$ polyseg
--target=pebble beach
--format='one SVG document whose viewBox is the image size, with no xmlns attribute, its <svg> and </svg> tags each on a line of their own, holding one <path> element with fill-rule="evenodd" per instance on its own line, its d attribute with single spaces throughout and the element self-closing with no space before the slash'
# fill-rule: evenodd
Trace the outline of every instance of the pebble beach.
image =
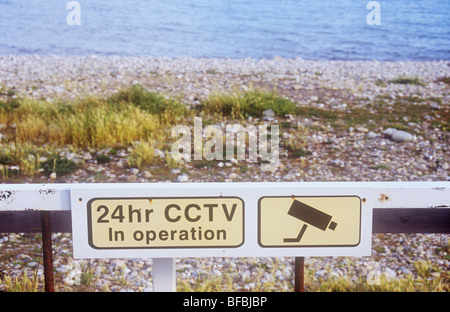
<svg viewBox="0 0 450 312">
<path fill-rule="evenodd" d="M 348 96 L 347 101 L 353 98 L 366 98 L 370 101 L 380 94 L 395 96 L 419 96 L 423 98 L 441 98 L 444 105 L 449 103 L 448 87 L 443 83 L 435 82 L 439 78 L 449 76 L 450 68 L 448 61 L 432 61 L 428 62 L 410 61 L 389 62 L 371 61 L 312 61 L 299 58 L 293 59 L 280 58 L 266 59 L 156 58 L 147 57 L 91 56 L 0 56 L 0 81 L 6 89 L 14 88 L 21 94 L 40 99 L 54 100 L 61 98 L 73 98 L 89 95 L 108 95 L 123 87 L 138 83 L 152 90 L 179 96 L 185 96 L 186 104 L 192 105 L 211 92 L 219 92 L 241 86 L 258 85 L 272 88 L 277 87 L 289 93 L 289 97 L 301 104 L 312 104 L 321 98 L 321 104 L 336 108 L 346 103 L 339 101 L 339 93 Z M 427 85 L 426 89 L 408 85 L 384 85 L 376 82 L 385 82 L 400 76 L 420 77 Z M 337 92 L 322 95 L 319 91 L 332 90 Z"/>
<path fill-rule="evenodd" d="M 211 94 L 258 88 L 271 90 L 303 107 L 314 107 L 330 111 L 345 112 L 350 108 L 367 109 L 367 114 L 371 114 L 370 104 L 381 99 L 389 106 L 400 99 L 407 100 L 410 105 L 426 105 L 431 112 L 413 119 L 408 114 L 398 120 L 399 127 L 382 127 L 371 121 L 347 128 L 336 128 L 325 119 L 299 116 L 285 116 L 284 121 L 304 125 L 308 130 L 306 146 L 311 155 L 294 158 L 281 156 L 279 168 L 272 172 L 263 172 L 255 165 L 249 163 L 244 173 L 233 161 L 217 161 L 209 168 L 200 168 L 186 164 L 181 168 L 172 169 L 163 176 L 154 175 L 151 169 L 141 170 L 126 167 L 127 150 L 119 151 L 108 164 L 99 163 L 87 153 L 69 156 L 83 160 L 84 165 L 75 172 L 57 179 L 59 183 L 99 182 L 170 183 L 192 182 L 339 181 L 449 181 L 450 161 L 448 128 L 450 114 L 450 63 L 446 61 L 417 62 L 413 61 L 384 62 L 376 61 L 314 61 L 297 58 L 249 59 L 213 59 L 85 56 L 0 56 L 0 87 L 4 90 L 14 90 L 17 95 L 45 101 L 68 101 L 88 96 L 108 96 L 123 88 L 136 84 L 171 97 L 179 98 L 187 107 L 195 107 Z M 309 272 L 307 283 L 320 284 L 320 280 L 336 277 L 352 279 L 365 278 L 375 270 L 391 280 L 419 277 L 418 263 L 427 263 L 430 269 L 426 279 L 449 281 L 450 251 L 449 234 L 373 234 L 372 257 L 351 258 L 335 257 L 313 257 L 305 259 L 305 271 Z M 71 235 L 66 233 L 53 234 L 54 248 L 54 264 L 59 291 L 152 291 L 152 259 L 75 260 L 71 258 Z M 195 258 L 177 259 L 177 283 L 194 287 L 199 279 L 206 278 L 232 285 L 236 291 L 293 291 L 293 257 L 280 258 Z M 0 255 L 14 252 L 9 262 L 0 257 L 0 280 L 4 275 L 19 276 L 24 271 L 43 273 L 42 267 L 32 254 L 37 254 L 38 242 L 27 234 L 0 234 Z M 43 175 L 14 182 L 31 183 L 51 183 L 50 177 Z M 81 278 L 87 270 L 95 273 L 89 288 L 81 288 Z M 392 83 L 400 77 L 417 77 L 421 83 Z M 267 120 L 274 123 L 282 122 L 268 115 Z M 210 170 L 215 174 L 204 174 Z"/>
</svg>

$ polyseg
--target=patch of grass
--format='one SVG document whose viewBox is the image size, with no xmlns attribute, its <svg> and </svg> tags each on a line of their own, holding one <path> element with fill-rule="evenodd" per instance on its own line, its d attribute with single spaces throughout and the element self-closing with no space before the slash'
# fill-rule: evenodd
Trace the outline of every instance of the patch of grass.
<svg viewBox="0 0 450 312">
<path fill-rule="evenodd" d="M 444 76 L 446 77 L 441 77 L 436 80 L 436 82 L 442 82 L 447 84 L 450 85 L 450 77 Z"/>
<path fill-rule="evenodd" d="M 37 274 L 37 271 L 34 271 L 30 277 L 26 270 L 21 274 L 23 275 L 17 277 L 13 279 L 8 275 L 4 276 L 2 280 L 0 280 L 0 285 L 4 285 L 0 288 L 7 292 L 37 292 L 38 290 L 39 283 L 42 283 L 42 277 Z"/>
<path fill-rule="evenodd" d="M 9 98 L 5 101 L 0 101 L 0 112 L 5 113 L 10 113 L 12 112 L 20 106 L 20 102 L 18 100 Z"/>
<path fill-rule="evenodd" d="M 400 76 L 389 81 L 389 83 L 400 84 L 409 84 L 421 86 L 425 86 L 425 84 L 422 79 L 418 78 L 419 77 Z"/>
<path fill-rule="evenodd" d="M 290 156 L 297 157 L 295 158 L 308 156 L 312 154 L 307 148 L 307 139 L 309 130 L 307 127 L 297 124 L 296 129 L 293 124 L 288 128 L 284 134 L 281 144 L 283 147 L 283 145 L 290 154 Z"/>
<path fill-rule="evenodd" d="M 381 253 L 385 253 L 386 251 L 384 247 L 382 246 L 374 246 L 373 248 L 376 252 Z"/>
<path fill-rule="evenodd" d="M 136 85 L 129 88 L 124 89 L 109 98 L 94 97 L 90 96 L 82 99 L 66 102 L 50 102 L 18 97 L 12 92 L 6 92 L 0 99 L 0 124 L 6 125 L 2 130 L 2 139 L 0 143 L 0 178 L 7 178 L 15 174 L 30 176 L 42 169 L 47 174 L 53 172 L 60 174 L 68 173 L 78 168 L 76 164 L 70 160 L 54 155 L 49 151 L 68 146 L 78 149 L 101 148 L 106 147 L 111 149 L 111 156 L 116 152 L 115 147 L 127 148 L 137 141 L 151 141 L 163 145 L 170 139 L 170 127 L 179 122 L 180 118 L 190 116 L 186 108 L 181 102 L 147 90 L 140 86 Z M 142 147 L 136 149 L 133 155 L 134 161 L 145 164 L 149 161 L 148 155 L 138 155 L 142 152 Z M 109 155 L 96 155 L 97 163 L 105 163 L 109 161 Z M 45 162 L 38 161 L 41 156 L 49 157 Z"/>
<path fill-rule="evenodd" d="M 305 273 L 305 281 L 304 288 L 306 292 L 421 292 L 448 292 L 450 289 L 449 279 L 445 276 L 441 279 L 429 279 L 427 274 L 417 277 L 410 275 L 403 277 L 399 277 L 391 278 L 382 273 L 373 277 L 377 279 L 373 281 L 369 275 L 362 275 L 355 272 L 350 272 L 341 276 L 333 275 L 331 270 L 323 277 L 319 277 L 315 276 L 316 271 L 310 268 L 306 268 Z M 178 274 L 177 287 L 177 291 L 191 292 L 208 291 L 227 291 L 231 292 L 248 291 L 258 292 L 265 291 L 278 291 L 276 292 L 288 291 L 292 292 L 295 286 L 289 281 L 285 279 L 281 281 L 274 276 L 276 271 L 284 272 L 284 266 L 280 263 L 275 263 L 269 267 L 263 265 L 255 268 L 251 275 L 241 279 L 231 270 L 222 271 L 223 275 L 219 277 L 204 273 L 195 278 L 186 279 L 181 277 L 182 274 Z"/>
<path fill-rule="evenodd" d="M 370 285 L 365 276 L 351 277 L 342 277 L 336 278 L 334 277 L 322 279 L 317 283 L 312 283 L 306 286 L 307 291 L 334 292 L 415 292 L 419 291 L 424 292 L 447 292 L 449 289 L 449 285 L 440 281 L 435 279 L 431 280 L 420 278 L 413 278 L 411 275 L 404 278 L 389 279 L 382 273 L 377 284 Z"/>
<path fill-rule="evenodd" d="M 423 278 L 428 278 L 432 272 L 436 272 L 436 270 L 430 262 L 430 261 L 419 260 L 419 261 L 414 262 L 414 267 L 417 271 L 418 275 Z"/>
<path fill-rule="evenodd" d="M 96 159 L 97 163 L 102 164 L 109 163 L 111 161 L 111 157 L 108 155 L 102 154 L 97 154 L 95 157 L 95 161 Z"/>
<path fill-rule="evenodd" d="M 177 291 L 190 292 L 209 292 L 216 291 L 239 292 L 246 291 L 257 292 L 280 291 L 293 291 L 293 286 L 290 280 L 277 278 L 276 275 L 285 271 L 285 265 L 275 258 L 273 262 L 265 264 L 261 263 L 256 264 L 252 271 L 249 275 L 242 276 L 237 274 L 234 269 L 230 268 L 220 269 L 221 273 L 219 276 L 206 272 L 199 272 L 196 278 L 191 277 L 187 278 L 182 275 L 184 268 L 178 271 L 177 284 Z"/>
<path fill-rule="evenodd" d="M 20 99 L 17 97 L 16 92 L 14 89 L 10 89 L 6 90 L 4 86 L 5 85 L 0 85 L 0 114 L 6 113 L 10 113 L 14 110 L 18 108 L 20 105 Z"/>
<path fill-rule="evenodd" d="M 440 100 L 435 98 L 401 97 L 393 100 L 385 96 L 380 96 L 372 102 L 362 107 L 352 106 L 345 110 L 332 110 L 321 108 L 305 106 L 298 107 L 296 111 L 299 116 L 328 122 L 329 124 L 338 129 L 347 129 L 351 126 L 365 125 L 366 128 L 390 127 L 411 131 L 407 123 L 410 122 L 421 123 L 431 118 L 432 125 L 446 131 L 450 128 L 449 120 L 448 116 L 450 112 L 447 106 L 441 105 L 439 109 L 430 109 L 430 103 L 435 103 L 440 104 Z"/>
<path fill-rule="evenodd" d="M 15 167 L 19 167 L 20 174 L 25 175 L 31 176 L 35 174 L 39 169 L 39 157 L 42 152 L 42 148 L 37 148 L 31 144 L 27 143 L 23 144 L 16 144 L 12 143 L 6 144 L 0 143 L 0 177 L 6 178 L 13 173 L 9 168 Z"/>
<path fill-rule="evenodd" d="M 308 156 L 312 154 L 311 151 L 304 149 L 297 149 L 299 150 L 294 150 L 293 153 L 296 157 L 301 157 Z"/>
<path fill-rule="evenodd" d="M 1 148 L 0 159 L 0 164 L 5 164 L 5 165 L 17 163 L 24 155 L 22 155 L 23 151 L 23 149 L 17 148 L 15 144 L 2 144 Z"/>
<path fill-rule="evenodd" d="M 235 291 L 231 274 L 228 274 L 224 277 L 217 277 L 213 276 L 201 275 L 195 282 L 195 284 L 190 281 L 184 280 L 177 282 L 177 292 L 230 292 Z"/>
<path fill-rule="evenodd" d="M 296 109 L 296 114 L 303 117 L 323 119 L 333 121 L 338 119 L 339 117 L 336 113 L 335 111 L 314 107 L 305 106 L 301 106 Z"/>
<path fill-rule="evenodd" d="M 121 90 L 115 95 L 108 99 L 109 106 L 115 110 L 122 108 L 130 104 L 144 111 L 154 115 L 165 116 L 163 115 L 180 116 L 186 113 L 186 107 L 177 100 L 167 98 L 158 93 L 149 91 L 137 84 L 130 88 Z"/>
<path fill-rule="evenodd" d="M 68 145 L 82 148 L 112 146 L 118 144 L 126 145 L 138 140 L 144 140 L 153 135 L 161 135 L 161 130 L 178 121 L 186 112 L 185 107 L 177 101 L 166 98 L 159 94 L 150 92 L 138 86 L 134 86 L 129 89 L 125 89 L 108 99 L 104 99 L 97 97 L 89 97 L 76 101 L 64 103 L 51 103 L 23 98 L 13 109 L 5 108 L 0 109 L 0 123 L 10 124 L 15 123 L 16 131 L 8 138 L 18 143 L 28 142 L 36 145 L 48 144 L 61 146 Z"/>
<path fill-rule="evenodd" d="M 91 286 L 94 282 L 96 279 L 96 271 L 98 264 L 94 267 L 91 267 L 91 262 L 87 262 L 87 264 L 83 264 L 81 269 L 80 280 L 80 285 L 85 286 Z"/>
<path fill-rule="evenodd" d="M 222 116 L 228 116 L 234 119 L 245 119 L 249 117 L 259 118 L 263 117 L 263 112 L 270 109 L 274 112 L 275 116 L 282 117 L 287 114 L 295 114 L 297 108 L 294 102 L 283 98 L 275 92 L 268 92 L 254 89 L 244 92 L 235 92 L 231 94 L 216 94 L 201 102 L 201 107 L 207 115 L 208 114 Z"/>
<path fill-rule="evenodd" d="M 387 165 L 383 164 L 379 164 L 377 165 L 371 166 L 368 168 L 372 169 L 380 170 L 379 169 L 385 170 L 390 168 Z"/>
<path fill-rule="evenodd" d="M 386 87 L 387 85 L 383 80 L 379 79 L 378 78 L 375 82 L 375 86 L 376 85 L 380 87 Z"/>
<path fill-rule="evenodd" d="M 210 169 L 214 166 L 215 162 L 214 160 L 209 160 L 204 159 L 200 160 L 194 160 L 192 164 L 194 168 L 199 168 Z"/>
<path fill-rule="evenodd" d="M 78 169 L 78 165 L 74 162 L 64 157 L 60 157 L 59 155 L 52 154 L 54 155 L 49 156 L 47 160 L 40 165 L 43 169 L 45 174 L 50 174 L 54 172 L 58 175 L 70 173 L 77 169 Z"/>
<path fill-rule="evenodd" d="M 155 151 L 153 145 L 149 143 L 145 142 L 139 142 L 133 144 L 132 150 L 130 155 L 128 158 L 128 162 L 129 166 L 140 169 L 148 165 L 152 164 L 155 157 Z"/>
</svg>

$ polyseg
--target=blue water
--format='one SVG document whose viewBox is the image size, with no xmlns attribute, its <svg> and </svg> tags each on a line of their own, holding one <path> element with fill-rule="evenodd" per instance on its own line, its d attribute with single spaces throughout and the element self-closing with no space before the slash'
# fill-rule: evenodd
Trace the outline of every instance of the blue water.
<svg viewBox="0 0 450 312">
<path fill-rule="evenodd" d="M 67 25 L 66 16 L 71 12 L 65 7 L 69 1 L 55 0 L 0 0 L 0 55 L 25 55 L 29 54 L 50 55 L 95 55 L 190 57 L 271 58 L 276 56 L 294 58 L 333 60 L 450 60 L 450 0 L 399 0 L 379 1 L 380 7 L 381 25 L 368 25 L 365 18 L 370 11 L 365 7 L 369 1 L 354 0 L 316 1 L 287 0 L 283 1 L 265 0 L 154 0 L 141 1 L 95 0 L 79 0 L 81 25 Z"/>
</svg>

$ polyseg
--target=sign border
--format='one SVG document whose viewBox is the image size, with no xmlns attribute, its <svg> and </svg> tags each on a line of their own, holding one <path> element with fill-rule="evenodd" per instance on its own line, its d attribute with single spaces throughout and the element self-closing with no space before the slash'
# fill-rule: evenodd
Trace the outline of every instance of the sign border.
<svg viewBox="0 0 450 312">
<path fill-rule="evenodd" d="M 136 249 L 141 249 L 145 250 L 149 249 L 153 250 L 158 249 L 176 249 L 213 248 L 237 248 L 242 246 L 245 242 L 245 201 L 241 197 L 237 196 L 202 196 L 164 197 L 144 197 L 96 197 L 92 198 L 86 203 L 87 217 L 87 229 L 88 243 L 91 248 L 98 250 L 113 250 Z M 172 246 L 144 247 L 135 247 L 137 246 L 129 247 L 98 247 L 93 244 L 92 225 L 92 211 L 91 205 L 94 200 L 124 200 L 131 199 L 135 200 L 152 199 L 199 199 L 216 199 L 220 198 L 227 199 L 231 198 L 238 199 L 242 202 L 242 242 L 237 245 L 228 245 L 206 246 L 178 246 L 180 247 Z"/>
<path fill-rule="evenodd" d="M 323 196 L 319 195 L 303 195 L 299 196 L 293 195 L 281 195 L 277 196 L 263 196 L 258 199 L 258 207 L 257 211 L 258 215 L 258 245 L 263 248 L 308 248 L 312 247 L 316 248 L 327 247 L 337 247 L 335 248 L 344 247 L 355 247 L 361 244 L 362 216 L 362 200 L 360 196 L 356 195 L 327 195 Z M 262 244 L 261 239 L 261 233 L 262 235 L 261 226 L 261 201 L 265 198 L 303 198 L 333 198 L 346 197 L 354 197 L 358 198 L 360 203 L 359 206 L 359 230 L 358 243 L 354 244 L 336 245 L 276 245 L 266 246 Z"/>
</svg>

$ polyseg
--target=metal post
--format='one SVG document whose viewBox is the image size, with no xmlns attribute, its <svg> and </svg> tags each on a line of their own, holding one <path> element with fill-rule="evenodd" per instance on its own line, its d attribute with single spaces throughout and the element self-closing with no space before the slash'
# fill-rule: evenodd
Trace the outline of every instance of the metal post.
<svg viewBox="0 0 450 312">
<path fill-rule="evenodd" d="M 153 288 L 154 292 L 176 292 L 176 277 L 175 262 L 175 258 L 153 258 Z"/>
<path fill-rule="evenodd" d="M 48 292 L 54 292 L 53 264 L 52 251 L 51 226 L 50 215 L 50 211 L 40 211 L 40 218 L 42 238 L 43 256 L 44 267 L 45 291 Z"/>
<path fill-rule="evenodd" d="M 294 291 L 297 292 L 304 292 L 304 257 L 295 257 L 295 262 L 294 266 L 295 272 L 294 283 L 295 283 L 294 287 Z"/>
</svg>

